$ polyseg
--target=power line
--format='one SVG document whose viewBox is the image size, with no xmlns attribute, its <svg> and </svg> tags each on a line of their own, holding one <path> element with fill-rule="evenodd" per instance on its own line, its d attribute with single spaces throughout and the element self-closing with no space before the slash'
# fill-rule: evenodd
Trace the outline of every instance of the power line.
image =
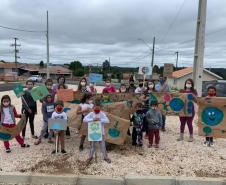
<svg viewBox="0 0 226 185">
<path fill-rule="evenodd" d="M 179 8 L 174 18 L 171 23 L 170 23 L 168 28 L 163 37 L 162 36 L 159 42 L 161 42 L 165 40 L 168 35 L 168 34 L 174 25 L 178 17 L 179 16 L 182 9 L 185 3 L 185 0 L 184 0 L 180 7 Z"/>
<path fill-rule="evenodd" d="M 9 27 L 0 25 L 0 28 L 11 30 L 25 32 L 30 32 L 39 33 L 43 33 L 47 31 L 35 30 L 31 30 L 21 29 Z"/>
</svg>

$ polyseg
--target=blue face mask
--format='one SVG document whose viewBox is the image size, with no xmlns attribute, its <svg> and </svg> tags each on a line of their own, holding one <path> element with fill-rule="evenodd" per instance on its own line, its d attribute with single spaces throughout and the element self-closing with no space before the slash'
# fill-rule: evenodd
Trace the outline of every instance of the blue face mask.
<svg viewBox="0 0 226 185">
<path fill-rule="evenodd" d="M 164 84 L 165 81 L 162 79 L 160 80 L 160 84 Z"/>
</svg>

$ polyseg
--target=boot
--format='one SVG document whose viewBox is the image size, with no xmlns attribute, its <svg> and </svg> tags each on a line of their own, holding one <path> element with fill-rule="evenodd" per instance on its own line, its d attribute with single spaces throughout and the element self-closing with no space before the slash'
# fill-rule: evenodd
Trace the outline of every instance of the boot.
<svg viewBox="0 0 226 185">
<path fill-rule="evenodd" d="M 176 140 L 179 141 L 183 141 L 184 139 L 184 134 L 182 133 L 180 133 L 180 135 L 178 139 Z"/>
<path fill-rule="evenodd" d="M 188 142 L 193 142 L 193 135 L 190 135 L 189 140 L 188 138 Z"/>
</svg>

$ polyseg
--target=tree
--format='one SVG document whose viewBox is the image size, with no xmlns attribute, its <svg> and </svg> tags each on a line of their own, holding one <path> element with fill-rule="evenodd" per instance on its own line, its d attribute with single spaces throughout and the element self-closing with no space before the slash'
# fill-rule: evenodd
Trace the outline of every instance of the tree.
<svg viewBox="0 0 226 185">
<path fill-rule="evenodd" d="M 44 67 L 44 62 L 42 61 L 41 60 L 39 65 L 41 69 L 42 68 Z"/>
<path fill-rule="evenodd" d="M 77 61 L 74 61 L 69 64 L 69 69 L 72 70 L 74 76 L 82 76 L 82 72 L 84 76 L 84 70 L 81 62 Z"/>
<path fill-rule="evenodd" d="M 158 75 L 159 71 L 159 67 L 156 65 L 154 65 L 153 69 L 153 73 L 157 73 Z"/>
<path fill-rule="evenodd" d="M 102 65 L 104 71 L 105 70 L 110 68 L 110 62 L 107 60 L 105 60 Z"/>
</svg>

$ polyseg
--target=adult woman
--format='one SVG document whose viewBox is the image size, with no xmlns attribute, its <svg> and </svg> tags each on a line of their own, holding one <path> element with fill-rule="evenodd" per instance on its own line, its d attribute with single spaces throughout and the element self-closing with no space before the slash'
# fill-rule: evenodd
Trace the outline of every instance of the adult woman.
<svg viewBox="0 0 226 185">
<path fill-rule="evenodd" d="M 89 92 L 87 88 L 87 82 L 86 78 L 82 78 L 79 83 L 78 87 L 78 91 L 82 92 L 83 93 L 88 93 Z"/>
<path fill-rule="evenodd" d="M 185 126 L 187 123 L 188 127 L 190 136 L 189 137 L 189 142 L 193 142 L 193 125 L 192 125 L 195 113 L 194 106 L 193 104 L 192 109 L 192 115 L 190 116 L 182 116 L 178 117 L 180 118 L 180 137 L 176 140 L 181 141 L 184 139 L 184 134 Z M 194 84 L 193 80 L 189 78 L 189 79 L 186 80 L 184 85 L 184 89 L 179 92 L 182 93 L 187 93 L 192 94 L 193 101 L 196 101 L 197 93 L 197 92 L 194 88 Z"/>
<path fill-rule="evenodd" d="M 65 82 L 66 80 L 64 76 L 59 76 L 57 79 L 57 84 L 54 84 L 53 89 L 56 93 L 59 88 L 59 85 L 64 85 L 65 89 L 69 88 L 67 86 L 66 84 L 65 86 Z"/>
</svg>

